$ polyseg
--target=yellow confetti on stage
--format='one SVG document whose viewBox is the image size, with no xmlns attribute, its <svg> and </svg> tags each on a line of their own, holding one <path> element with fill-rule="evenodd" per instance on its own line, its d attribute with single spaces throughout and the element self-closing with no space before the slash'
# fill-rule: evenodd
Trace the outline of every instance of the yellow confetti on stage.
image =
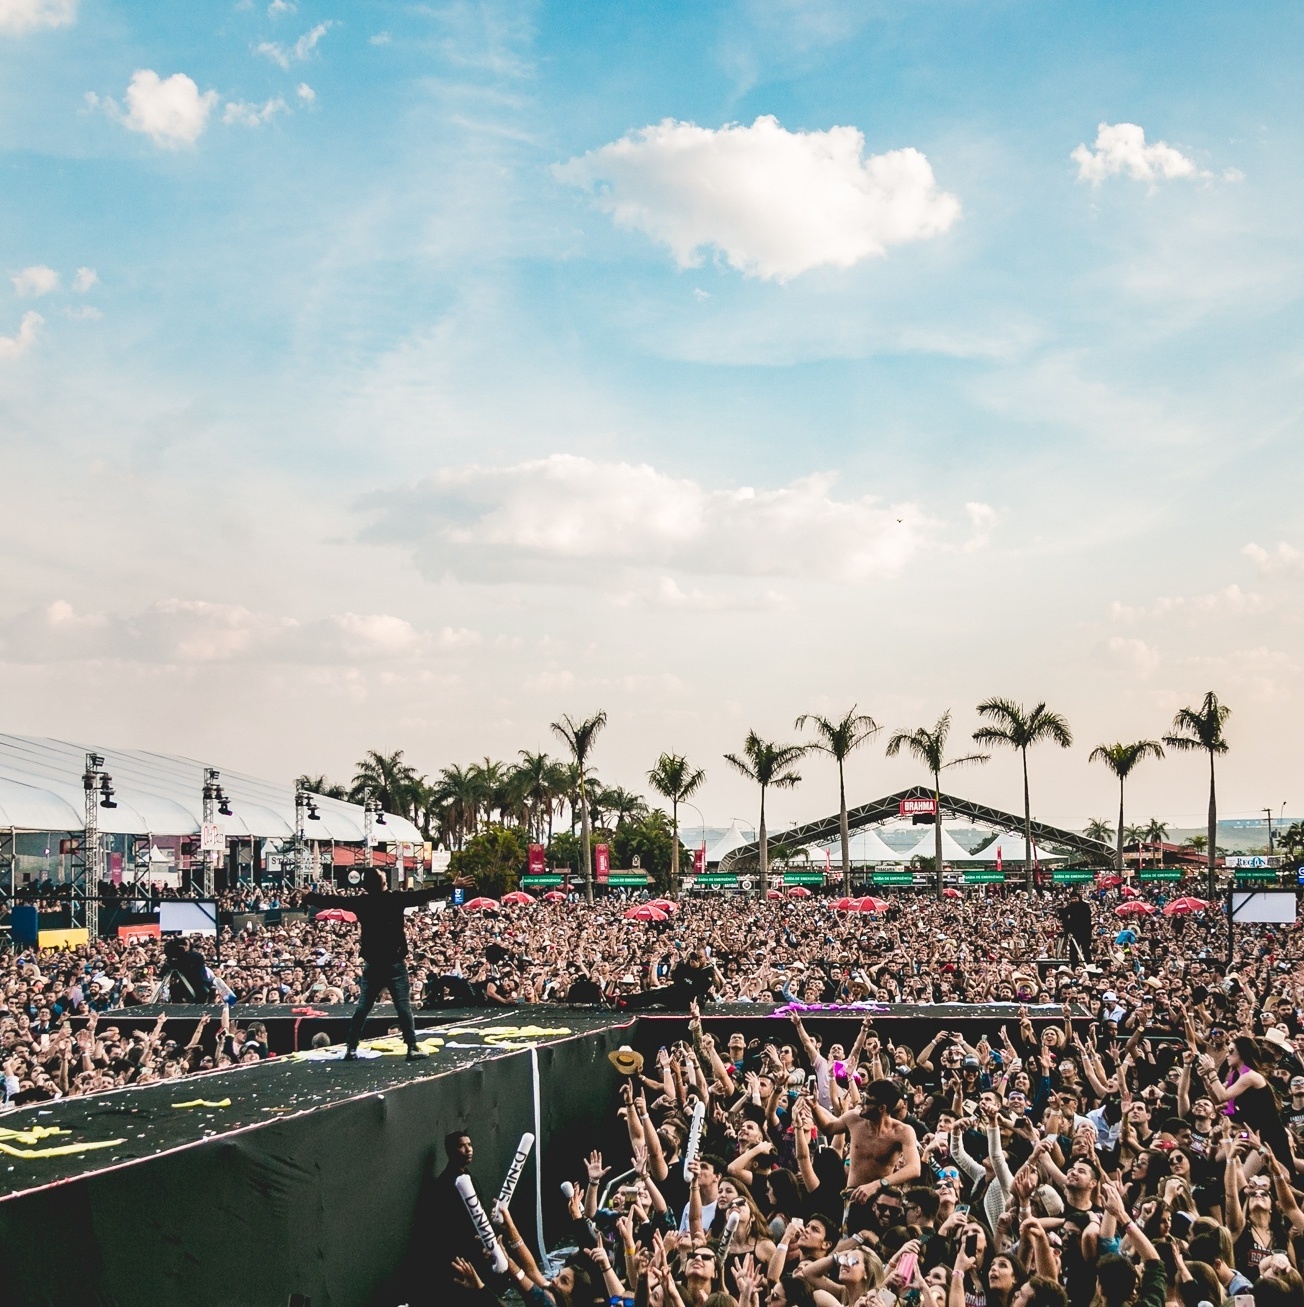
<svg viewBox="0 0 1304 1307">
<path fill-rule="evenodd" d="M 23 1130 L 0 1129 L 0 1141 L 13 1141 L 25 1144 L 32 1144 L 51 1136 L 71 1133 L 59 1127 L 50 1127 L 35 1125 L 29 1129 Z"/>
<path fill-rule="evenodd" d="M 71 1144 L 41 1149 L 19 1149 L 0 1141 L 0 1153 L 21 1158 L 35 1158 L 64 1156 L 91 1150 L 113 1147 L 124 1143 L 126 1139 L 118 1139 Z"/>
<path fill-rule="evenodd" d="M 172 1108 L 181 1109 L 204 1108 L 225 1108 L 231 1106 L 232 1101 L 229 1097 L 222 1100 L 214 1101 L 199 1099 L 186 1102 L 172 1104 Z"/>
</svg>

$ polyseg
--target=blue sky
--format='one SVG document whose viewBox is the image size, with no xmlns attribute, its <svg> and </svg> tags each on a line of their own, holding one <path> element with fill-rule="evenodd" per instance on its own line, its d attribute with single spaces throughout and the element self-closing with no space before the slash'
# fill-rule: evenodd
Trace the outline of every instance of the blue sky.
<svg viewBox="0 0 1304 1307">
<path fill-rule="evenodd" d="M 115 4 L 102 0 L 0 0 L 0 465 L 7 507 L 0 519 L 0 714 L 10 729 L 179 751 L 275 775 L 306 769 L 343 774 L 363 747 L 405 748 L 421 768 L 545 745 L 555 715 L 608 709 L 601 769 L 629 785 L 667 748 L 707 765 L 710 815 L 751 814 L 751 795 L 719 762 L 750 727 L 786 739 L 797 713 L 862 706 L 892 730 L 954 711 L 961 733 L 988 694 L 1050 700 L 1073 723 L 1079 747 L 1038 761 L 1038 807 L 1071 822 L 1111 809 L 1112 787 L 1085 759 L 1094 743 L 1162 734 L 1175 709 L 1214 687 L 1234 709 L 1223 794 L 1230 813 L 1303 798 L 1288 728 L 1300 710 L 1301 139 L 1300 11 L 1293 5 L 781 2 L 745 4 Z M 1203 802 L 1199 764 L 1175 759 L 1137 775 L 1137 810 L 1196 824 Z M 917 779 L 873 748 L 855 763 L 854 792 L 876 795 Z M 1000 759 L 964 780 L 976 797 L 1017 805 L 1014 760 Z M 831 780 L 814 761 L 780 821 L 827 810 Z"/>
</svg>

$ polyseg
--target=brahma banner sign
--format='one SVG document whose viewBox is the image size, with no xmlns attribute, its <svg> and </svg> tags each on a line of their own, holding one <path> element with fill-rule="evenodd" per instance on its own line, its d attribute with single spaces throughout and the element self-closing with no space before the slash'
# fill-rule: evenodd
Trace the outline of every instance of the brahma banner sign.
<svg viewBox="0 0 1304 1307">
<path fill-rule="evenodd" d="M 545 874 L 546 870 L 545 849 L 543 844 L 529 844 L 528 853 L 528 874 L 533 876 Z"/>
<path fill-rule="evenodd" d="M 909 798 L 900 800 L 899 805 L 899 816 L 937 815 L 937 801 L 933 798 Z"/>
<path fill-rule="evenodd" d="M 699 875 L 705 873 L 706 867 L 706 847 L 704 844 L 693 851 L 693 873 Z"/>
<path fill-rule="evenodd" d="M 605 844 L 599 844 L 593 847 L 594 869 L 595 878 L 598 883 L 608 883 L 610 868 L 609 847 Z"/>
</svg>

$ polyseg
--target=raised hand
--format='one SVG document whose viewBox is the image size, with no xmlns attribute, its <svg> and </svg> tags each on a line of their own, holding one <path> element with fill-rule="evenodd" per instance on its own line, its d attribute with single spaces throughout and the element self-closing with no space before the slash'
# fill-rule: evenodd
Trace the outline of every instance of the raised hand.
<svg viewBox="0 0 1304 1307">
<path fill-rule="evenodd" d="M 603 1177 L 610 1172 L 610 1167 L 603 1167 L 602 1154 L 594 1149 L 586 1160 L 587 1178 L 590 1185 L 598 1185 Z"/>
</svg>

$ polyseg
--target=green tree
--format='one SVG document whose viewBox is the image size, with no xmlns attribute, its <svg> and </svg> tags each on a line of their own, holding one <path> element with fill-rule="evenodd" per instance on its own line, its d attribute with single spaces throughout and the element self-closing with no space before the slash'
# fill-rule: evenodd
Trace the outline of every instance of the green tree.
<svg viewBox="0 0 1304 1307">
<path fill-rule="evenodd" d="M 581 843 L 577 836 L 566 830 L 561 830 L 554 833 L 547 846 L 547 866 L 554 868 L 566 868 L 573 873 L 578 873 L 581 867 L 583 850 Z"/>
<path fill-rule="evenodd" d="M 768 856 L 765 808 L 766 794 L 769 788 L 791 789 L 801 782 L 800 774 L 792 770 L 795 763 L 806 751 L 806 746 L 763 741 L 754 729 L 745 738 L 742 756 L 727 752 L 724 759 L 740 773 L 760 786 L 760 817 L 758 833 L 759 863 L 759 894 L 764 899 L 768 889 Z"/>
<path fill-rule="evenodd" d="M 1109 822 L 1101 819 L 1090 819 L 1083 833 L 1089 838 L 1107 843 L 1113 840 L 1114 834 L 1114 828 Z"/>
<path fill-rule="evenodd" d="M 634 865 L 633 860 L 637 856 L 641 868 L 652 876 L 656 890 L 662 893 L 669 887 L 676 850 L 674 833 L 668 816 L 662 810 L 652 810 L 618 824 L 612 839 L 612 852 L 618 866 L 628 869 Z"/>
<path fill-rule="evenodd" d="M 438 813 L 439 824 L 444 833 L 445 845 L 451 850 L 463 848 L 467 837 L 478 829 L 479 784 L 471 770 L 455 764 L 442 769 L 433 786 L 432 803 Z"/>
<path fill-rule="evenodd" d="M 341 800 L 348 800 L 348 791 L 343 785 L 332 783 L 323 775 L 311 776 L 305 774 L 297 777 L 296 786 L 302 791 Z"/>
<path fill-rule="evenodd" d="M 370 749 L 357 765 L 349 796 L 353 802 L 363 802 L 368 793 L 379 801 L 383 810 L 391 813 L 413 816 L 414 799 L 420 792 L 422 782 L 415 769 L 403 761 L 402 749 L 388 755 Z"/>
<path fill-rule="evenodd" d="M 1216 893 L 1216 862 L 1217 858 L 1216 835 L 1217 816 L 1215 772 L 1215 757 L 1228 751 L 1229 746 L 1222 730 L 1232 711 L 1221 703 L 1213 691 L 1208 690 L 1199 709 L 1183 707 L 1175 716 L 1170 734 L 1164 736 L 1164 744 L 1178 752 L 1207 752 L 1209 761 L 1209 791 L 1207 827 L 1207 857 L 1208 897 L 1212 902 Z"/>
<path fill-rule="evenodd" d="M 839 783 L 839 825 L 841 844 L 843 895 L 851 895 L 850 847 L 844 772 L 846 760 L 852 752 L 878 733 L 881 728 L 873 718 L 865 714 L 858 714 L 854 706 L 837 722 L 817 714 L 803 714 L 795 720 L 795 729 L 803 731 L 808 723 L 815 727 L 816 739 L 808 748 L 831 756 L 837 762 Z"/>
<path fill-rule="evenodd" d="M 596 739 L 607 723 L 606 711 L 600 711 L 590 717 L 577 722 L 565 714 L 559 721 L 551 723 L 551 728 L 568 747 L 577 770 L 578 794 L 580 807 L 583 866 L 586 900 L 591 904 L 593 900 L 593 877 L 590 816 L 588 807 L 586 766 Z"/>
<path fill-rule="evenodd" d="M 1030 893 L 1033 888 L 1033 867 L 1030 794 L 1027 759 L 1028 748 L 1040 742 L 1050 741 L 1065 749 L 1072 745 L 1072 735 L 1066 719 L 1060 714 L 1048 709 L 1044 701 L 1037 704 L 1030 710 L 1010 699 L 994 697 L 979 704 L 976 712 L 989 722 L 973 733 L 974 742 L 985 745 L 1001 745 L 1018 750 L 1021 755 L 1025 817 L 1025 887 Z"/>
<path fill-rule="evenodd" d="M 886 750 L 887 757 L 895 757 L 904 749 L 927 768 L 933 779 L 937 811 L 935 815 L 935 849 L 936 895 L 941 899 L 944 886 L 944 865 L 942 855 L 942 828 L 940 794 L 940 773 L 953 767 L 985 763 L 991 756 L 986 754 L 970 754 L 951 759 L 946 759 L 946 746 L 951 724 L 950 710 L 946 710 L 932 729 L 922 726 L 912 731 L 897 731 L 889 740 Z"/>
<path fill-rule="evenodd" d="M 1127 831 L 1124 816 L 1124 786 L 1127 778 L 1138 763 L 1147 757 L 1164 758 L 1164 751 L 1159 742 L 1152 740 L 1144 740 L 1131 743 L 1102 744 L 1096 747 L 1089 756 L 1089 761 L 1101 761 L 1119 780 L 1119 816 L 1117 830 L 1117 872 L 1122 875 L 1124 868 L 1123 846 Z"/>
<path fill-rule="evenodd" d="M 1168 833 L 1168 826 L 1157 818 L 1152 817 L 1145 828 L 1143 837 L 1147 842 L 1160 843 L 1166 841 Z"/>
<path fill-rule="evenodd" d="M 672 829 L 671 862 L 669 872 L 669 888 L 672 896 L 678 896 L 680 882 L 679 859 L 680 844 L 678 816 L 678 805 L 698 791 L 705 780 L 705 770 L 691 768 L 683 756 L 664 752 L 659 758 L 655 767 L 647 773 L 648 782 L 654 791 L 670 801 L 672 808 Z"/>
<path fill-rule="evenodd" d="M 518 829 L 497 825 L 489 825 L 468 840 L 464 848 L 453 853 L 450 858 L 450 875 L 455 876 L 470 876 L 474 878 L 478 892 L 496 897 L 515 888 L 527 858 L 525 843 Z"/>
<path fill-rule="evenodd" d="M 557 764 L 543 752 L 535 753 L 520 750 L 521 763 L 514 769 L 513 780 L 525 809 L 528 828 L 532 839 L 542 840 L 545 832 L 545 816 L 550 823 L 552 810 L 557 800 Z"/>
</svg>

